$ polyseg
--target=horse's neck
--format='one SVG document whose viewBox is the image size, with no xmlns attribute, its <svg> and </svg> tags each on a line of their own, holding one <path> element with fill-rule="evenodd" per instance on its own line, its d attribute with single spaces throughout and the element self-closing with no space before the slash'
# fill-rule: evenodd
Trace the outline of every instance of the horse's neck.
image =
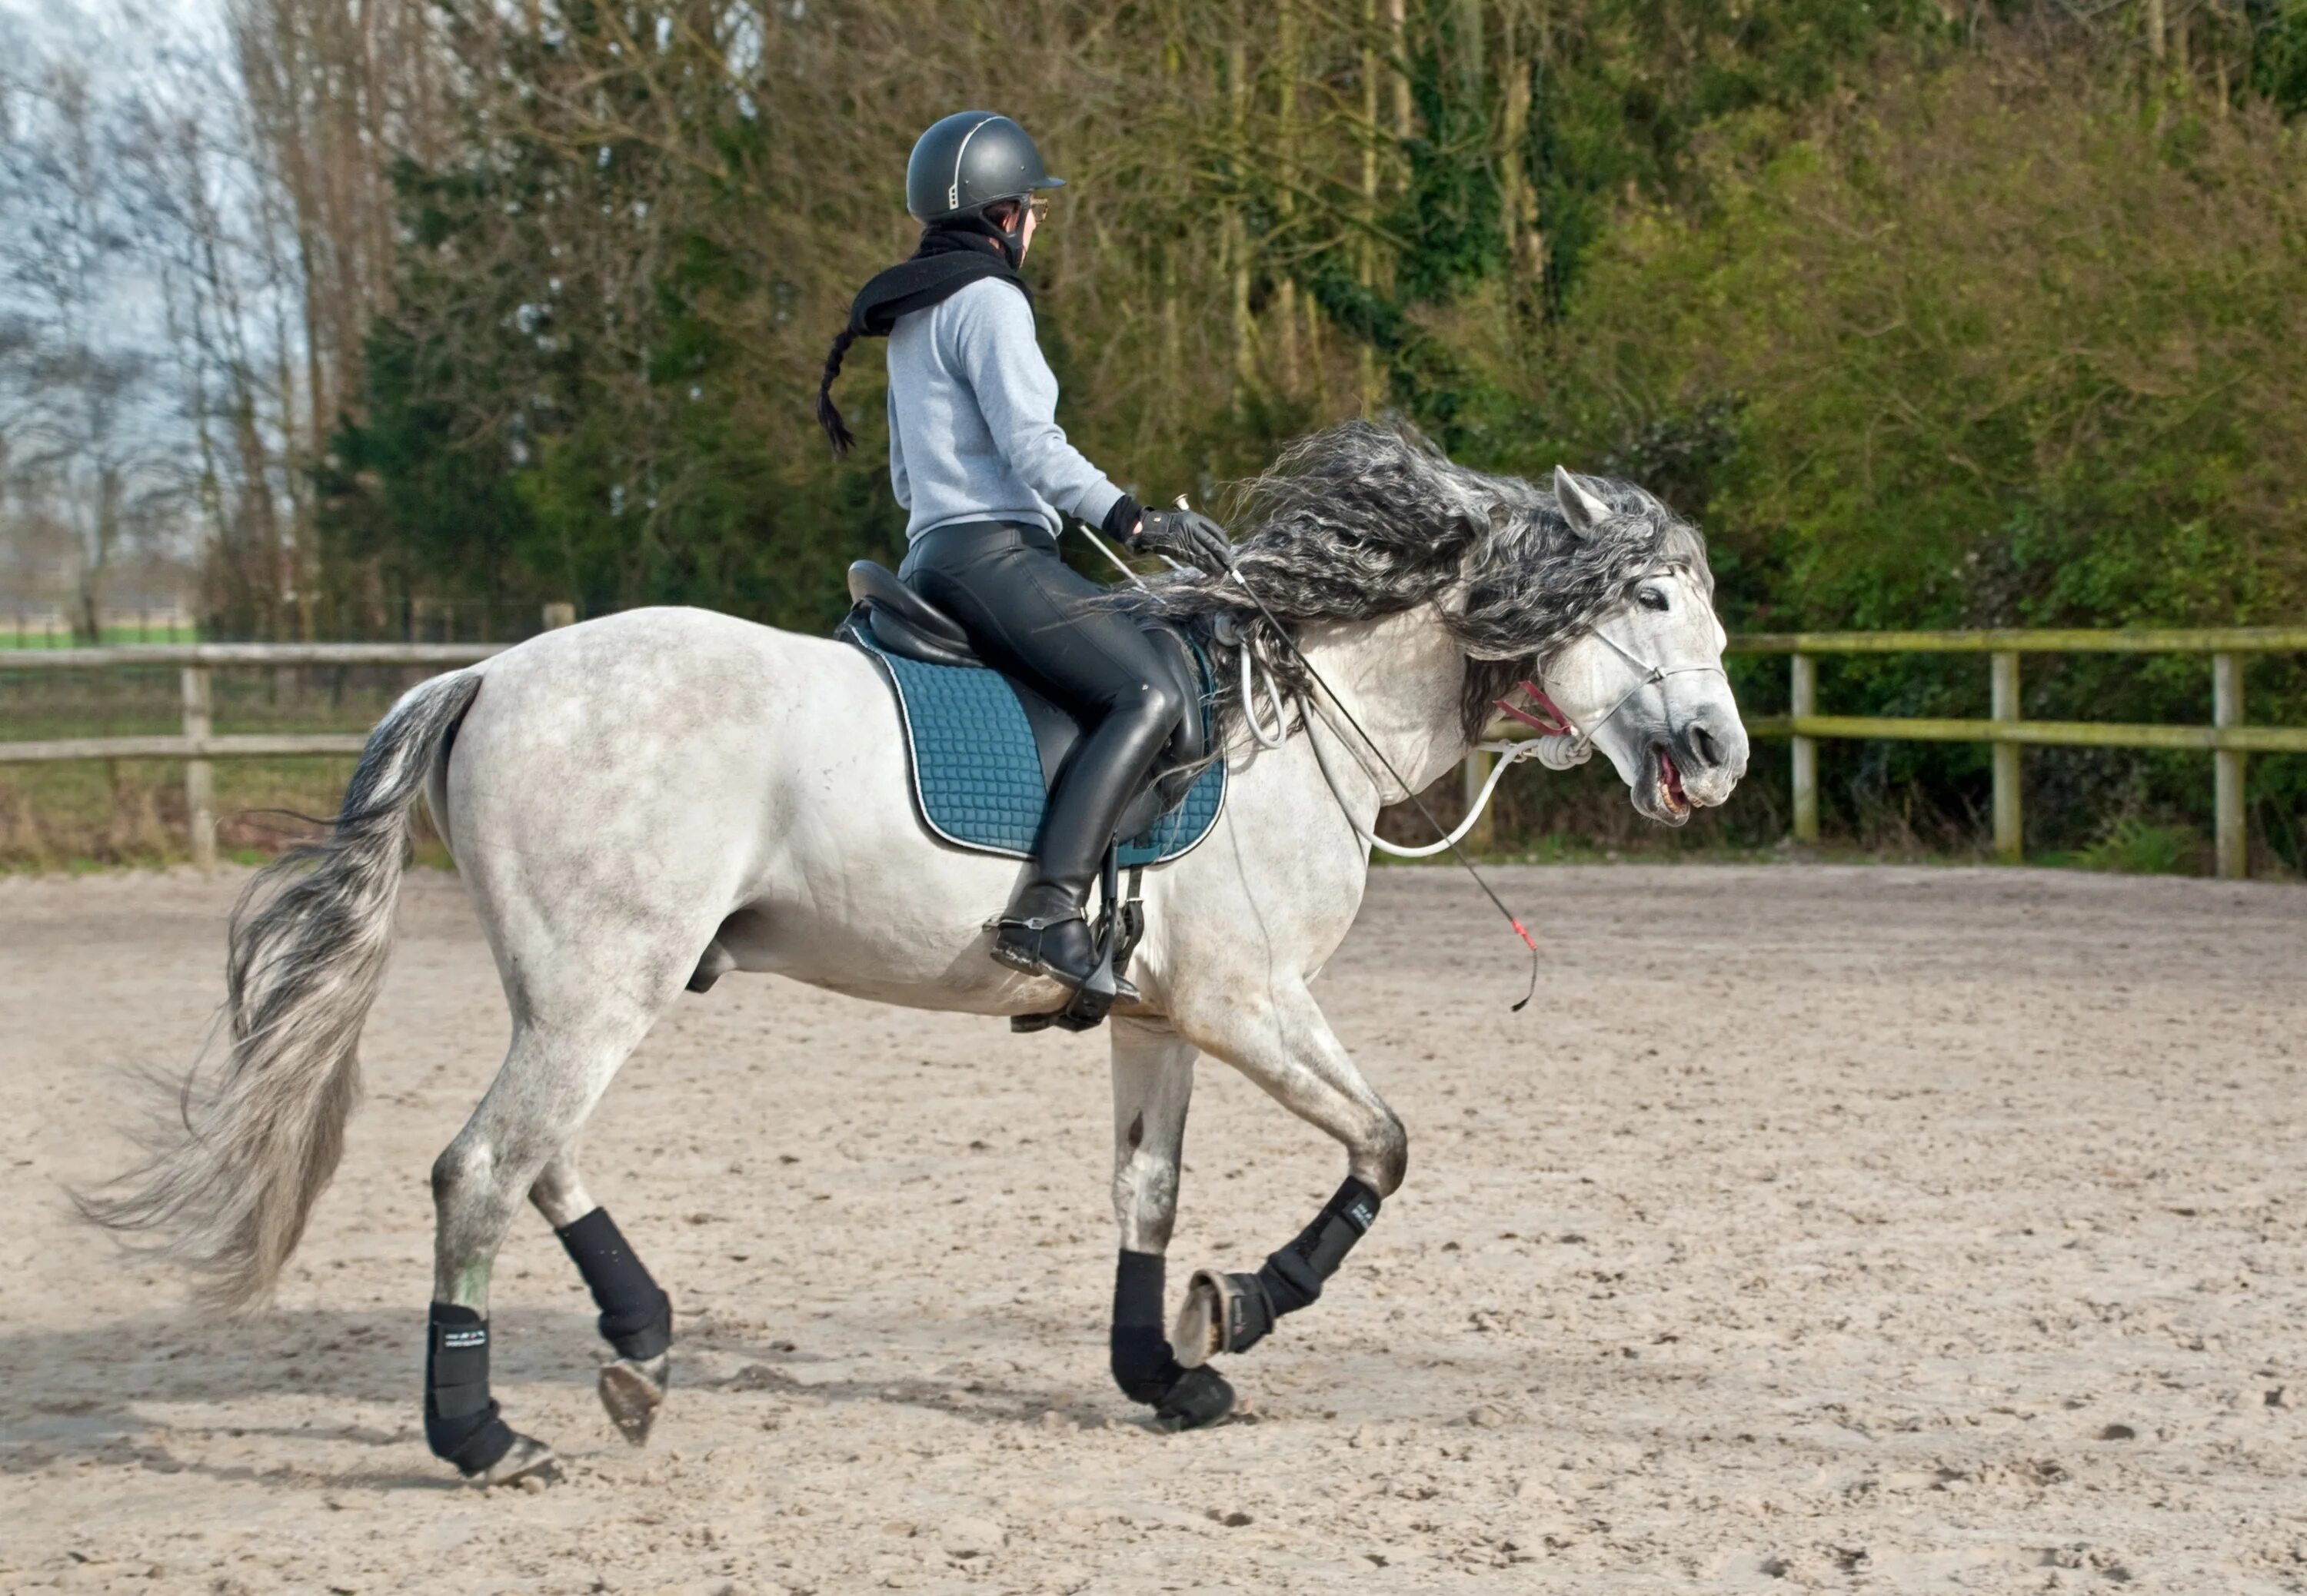
<svg viewBox="0 0 2307 1596">
<path fill-rule="evenodd" d="M 1462 760 L 1467 749 L 1461 705 L 1467 661 L 1430 602 L 1377 620 L 1309 627 L 1300 639 L 1300 647 L 1314 669 L 1413 792 L 1421 790 Z M 1390 778 L 1379 781 L 1382 802 L 1402 801 Z M 1334 729 L 1352 741 L 1352 729 L 1339 722 Z"/>
</svg>

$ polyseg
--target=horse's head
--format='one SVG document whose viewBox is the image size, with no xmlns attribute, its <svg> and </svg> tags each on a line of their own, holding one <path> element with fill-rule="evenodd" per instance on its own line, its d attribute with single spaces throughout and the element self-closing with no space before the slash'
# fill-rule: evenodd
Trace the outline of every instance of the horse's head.
<svg viewBox="0 0 2307 1596">
<path fill-rule="evenodd" d="M 1678 827 L 1698 808 L 1724 803 L 1746 769 L 1749 744 L 1721 661 L 1728 637 L 1712 608 L 1711 580 L 1697 535 L 1659 537 L 1654 525 L 1643 542 L 1661 550 L 1609 598 L 1588 627 L 1560 645 L 1545 661 L 1541 690 L 1574 730 L 1580 757 L 1586 744 L 1602 750 L 1628 786 L 1635 809 L 1652 819 Z M 1607 499 L 1586 482 L 1557 466 L 1554 484 L 1557 502 L 1576 536 L 1603 543 L 1629 541 L 1625 518 L 1670 516 L 1662 504 L 1637 490 Z"/>
<path fill-rule="evenodd" d="M 1179 571 L 1156 580 L 1145 601 L 1159 613 L 1351 625 L 1414 614 L 1437 619 L 1462 663 L 1457 733 L 1477 741 L 1502 695 L 1525 676 L 1536 678 L 1539 708 L 1567 718 L 1569 727 L 1526 714 L 1538 726 L 1560 732 L 1536 751 L 1557 769 L 1601 748 L 1629 786 L 1637 810 L 1667 824 L 1684 824 L 1694 807 L 1723 804 L 1746 767 L 1748 741 L 1720 663 L 1727 638 L 1715 616 L 1703 537 L 1652 494 L 1629 482 L 1557 470 L 1552 486 L 1460 466 L 1403 425 L 1353 421 L 1303 439 L 1249 488 L 1236 571 Z M 1267 636 L 1256 647 L 1278 682 L 1302 694 L 1311 687 L 1288 639 Z"/>
</svg>

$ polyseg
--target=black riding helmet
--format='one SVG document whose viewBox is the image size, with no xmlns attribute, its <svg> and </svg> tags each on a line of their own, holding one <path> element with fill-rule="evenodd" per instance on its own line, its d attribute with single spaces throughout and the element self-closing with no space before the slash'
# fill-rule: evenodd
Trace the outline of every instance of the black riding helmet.
<svg viewBox="0 0 2307 1596">
<path fill-rule="evenodd" d="M 996 240 L 1015 266 L 1022 235 L 1023 211 L 1007 229 L 993 223 L 985 212 L 1001 201 L 1023 200 L 1035 191 L 1062 188 L 1064 180 L 1049 175 L 1034 141 L 1015 120 L 986 111 L 964 111 L 939 119 L 919 138 L 908 160 L 905 200 L 909 212 L 923 224 L 981 233 Z"/>
<path fill-rule="evenodd" d="M 908 210 L 925 226 L 921 247 L 911 260 L 876 275 L 852 301 L 850 320 L 828 348 L 817 398 L 816 414 L 836 456 L 845 455 L 855 443 L 830 393 L 850 346 L 860 337 L 886 337 L 899 315 L 932 305 L 985 274 L 1003 275 L 1031 298 L 1016 272 L 1021 260 L 1027 211 L 1022 202 L 1005 227 L 986 213 L 1002 201 L 1024 201 L 1035 191 L 1062 187 L 1063 181 L 1048 174 L 1034 142 L 1014 120 L 991 113 L 970 110 L 944 117 L 922 134 L 909 157 L 906 188 Z M 973 235 L 992 241 L 999 258 L 951 237 L 951 234 Z"/>
</svg>

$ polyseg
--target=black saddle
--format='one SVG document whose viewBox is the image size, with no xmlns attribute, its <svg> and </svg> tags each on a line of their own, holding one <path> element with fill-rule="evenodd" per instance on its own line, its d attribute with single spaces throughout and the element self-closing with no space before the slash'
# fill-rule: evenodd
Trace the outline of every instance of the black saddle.
<svg viewBox="0 0 2307 1596">
<path fill-rule="evenodd" d="M 871 560 L 858 560 L 847 568 L 848 590 L 856 608 L 841 629 L 847 632 L 861 613 L 867 620 L 874 641 L 891 653 L 938 665 L 991 670 L 979 658 L 961 625 L 908 585 L 897 574 Z M 1184 711 L 1156 763 L 1148 786 L 1125 808 L 1116 833 L 1124 839 L 1143 834 L 1183 797 L 1191 779 L 1171 780 L 1202 765 L 1211 747 L 1202 669 L 1196 653 L 1179 632 L 1165 623 L 1141 619 L 1138 624 L 1172 678 Z M 1008 677 L 1033 731 L 1045 784 L 1053 787 L 1082 733 L 1075 717 L 1012 676 Z"/>
</svg>

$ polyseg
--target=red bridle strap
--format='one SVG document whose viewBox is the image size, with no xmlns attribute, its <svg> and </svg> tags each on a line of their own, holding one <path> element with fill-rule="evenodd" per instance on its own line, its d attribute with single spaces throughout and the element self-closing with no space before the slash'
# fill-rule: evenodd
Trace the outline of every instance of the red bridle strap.
<svg viewBox="0 0 2307 1596">
<path fill-rule="evenodd" d="M 1526 679 L 1518 684 L 1519 690 L 1527 694 L 1533 704 L 1546 714 L 1552 717 L 1551 723 L 1515 705 L 1505 697 L 1495 701 L 1496 707 L 1545 736 L 1573 735 L 1575 730 L 1565 714 L 1535 682 Z"/>
</svg>

